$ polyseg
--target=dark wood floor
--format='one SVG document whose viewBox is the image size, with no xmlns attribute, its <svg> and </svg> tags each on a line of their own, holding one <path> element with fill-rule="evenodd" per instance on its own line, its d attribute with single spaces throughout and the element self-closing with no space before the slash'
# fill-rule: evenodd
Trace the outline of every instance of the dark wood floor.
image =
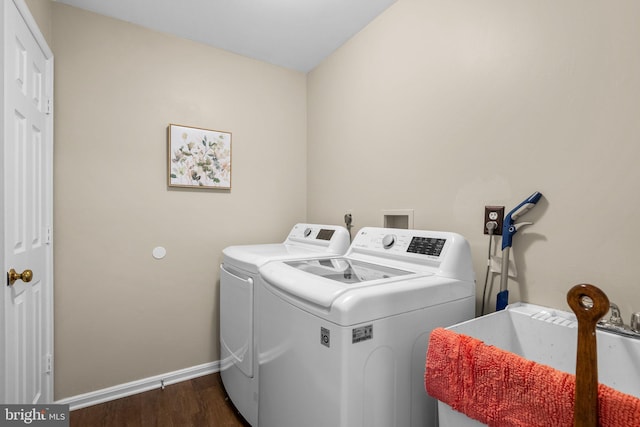
<svg viewBox="0 0 640 427">
<path fill-rule="evenodd" d="M 222 427 L 249 427 L 228 400 L 223 388 L 219 374 L 213 374 L 167 386 L 163 389 L 159 389 L 73 411 L 70 414 L 70 427 L 190 427 L 205 427 L 209 426 Z"/>
</svg>

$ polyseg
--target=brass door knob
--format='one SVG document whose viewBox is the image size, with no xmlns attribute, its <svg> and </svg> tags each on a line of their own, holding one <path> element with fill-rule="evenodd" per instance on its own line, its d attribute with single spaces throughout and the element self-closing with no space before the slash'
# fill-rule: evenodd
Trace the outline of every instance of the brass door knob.
<svg viewBox="0 0 640 427">
<path fill-rule="evenodd" d="M 12 267 L 7 274 L 8 281 L 8 285 L 10 286 L 14 284 L 16 280 L 21 280 L 24 282 L 29 282 L 31 281 L 33 277 L 33 273 L 32 271 L 28 269 L 24 270 L 21 274 L 18 274 Z"/>
</svg>

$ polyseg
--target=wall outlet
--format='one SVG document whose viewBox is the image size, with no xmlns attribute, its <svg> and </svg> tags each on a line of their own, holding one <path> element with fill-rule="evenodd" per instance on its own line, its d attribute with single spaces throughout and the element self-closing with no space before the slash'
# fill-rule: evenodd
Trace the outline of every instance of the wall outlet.
<svg viewBox="0 0 640 427">
<path fill-rule="evenodd" d="M 504 218 L 504 206 L 485 206 L 484 220 L 483 224 L 484 234 L 490 234 L 486 226 L 488 222 L 494 221 L 497 223 L 497 227 L 493 231 L 493 235 L 502 235 L 502 230 Z"/>
</svg>

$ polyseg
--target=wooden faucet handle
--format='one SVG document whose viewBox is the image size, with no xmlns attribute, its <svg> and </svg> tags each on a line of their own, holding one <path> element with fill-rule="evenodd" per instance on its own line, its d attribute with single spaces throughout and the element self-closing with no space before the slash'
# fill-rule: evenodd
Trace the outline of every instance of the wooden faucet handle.
<svg viewBox="0 0 640 427">
<path fill-rule="evenodd" d="M 609 311 L 609 301 L 606 295 L 598 287 L 588 284 L 580 284 L 571 288 L 567 294 L 567 302 L 576 315 L 578 322 L 578 338 L 577 343 L 575 397 L 574 414 L 574 427 L 598 427 L 598 376 L 596 330 L 596 323 Z"/>
<path fill-rule="evenodd" d="M 567 302 L 577 317 L 579 325 L 582 323 L 595 326 L 598 321 L 608 312 L 610 307 L 609 300 L 605 293 L 596 286 L 589 284 L 579 284 L 570 289 L 567 295 Z"/>
</svg>

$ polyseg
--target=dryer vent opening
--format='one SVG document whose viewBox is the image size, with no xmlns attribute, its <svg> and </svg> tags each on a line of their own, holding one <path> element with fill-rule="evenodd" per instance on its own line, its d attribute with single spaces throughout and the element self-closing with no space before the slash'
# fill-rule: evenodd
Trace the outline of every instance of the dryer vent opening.
<svg viewBox="0 0 640 427">
<path fill-rule="evenodd" d="M 413 229 L 414 218 L 414 214 L 412 209 L 407 209 L 403 210 L 382 210 L 383 218 L 383 225 L 385 228 L 408 229 Z"/>
</svg>

